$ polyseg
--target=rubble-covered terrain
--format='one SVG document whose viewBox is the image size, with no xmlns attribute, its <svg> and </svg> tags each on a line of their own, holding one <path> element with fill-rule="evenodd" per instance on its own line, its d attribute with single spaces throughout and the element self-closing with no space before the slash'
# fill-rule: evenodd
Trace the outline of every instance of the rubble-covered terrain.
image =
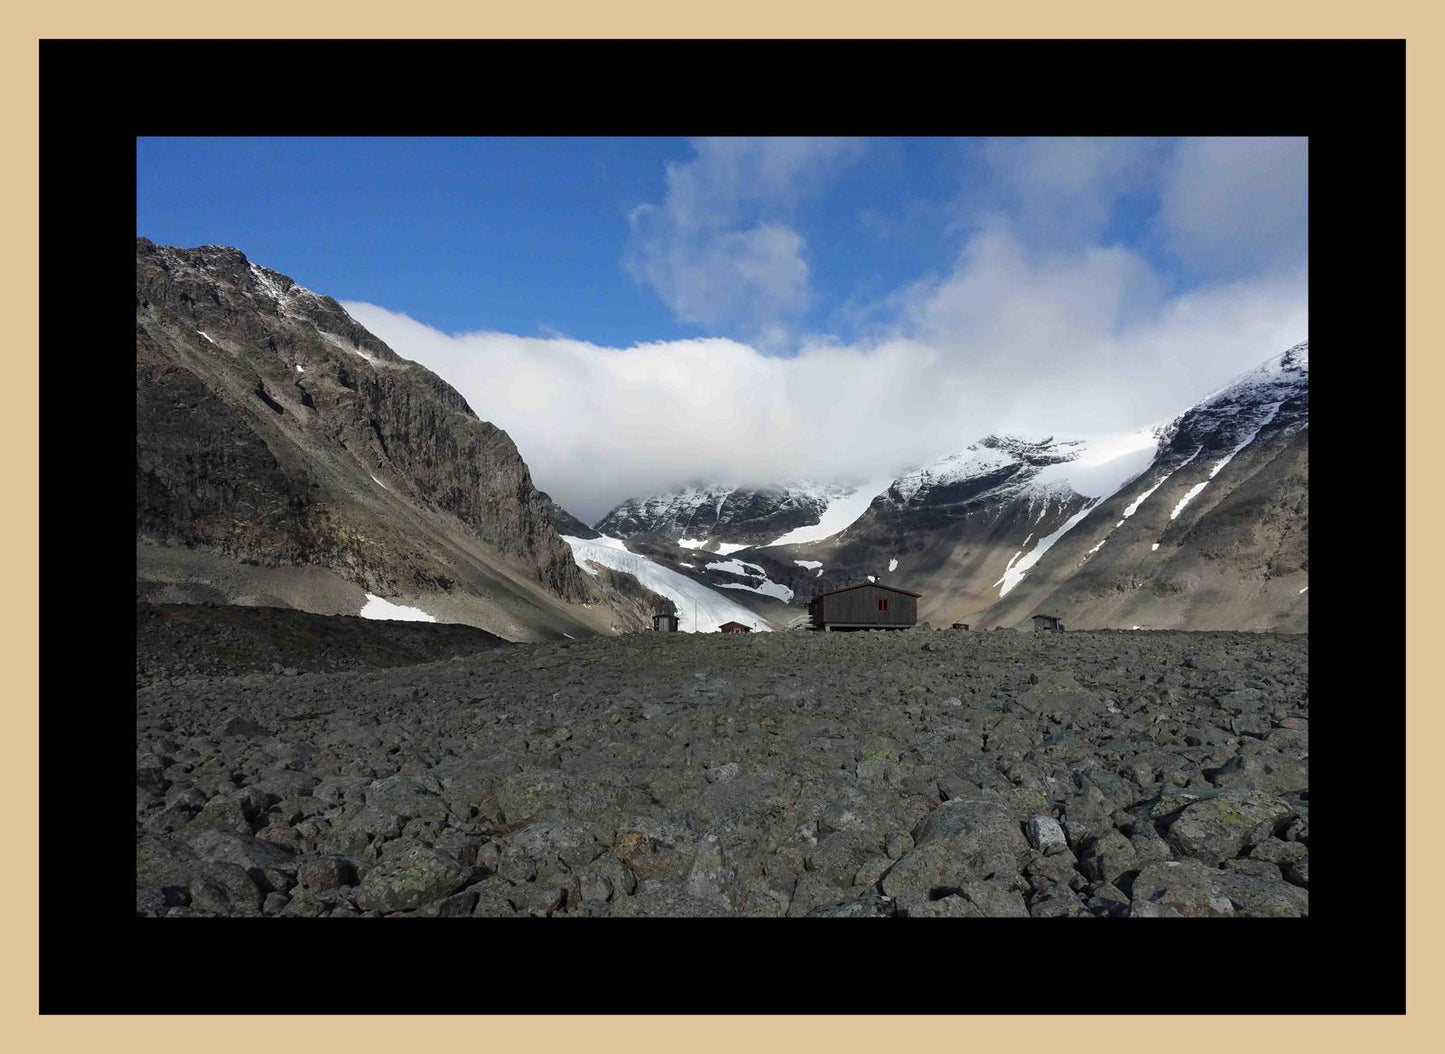
<svg viewBox="0 0 1445 1054">
<path fill-rule="evenodd" d="M 136 671 L 139 685 L 163 677 L 270 672 L 290 676 L 347 669 L 407 666 L 507 646 L 509 642 L 471 626 L 321 615 L 292 609 L 216 604 L 136 604 L 137 640 Z"/>
<path fill-rule="evenodd" d="M 182 648 L 155 645 L 165 619 L 139 621 L 137 698 L 137 914 L 145 916 L 557 915 L 982 916 L 1297 916 L 1309 914 L 1307 636 L 1244 633 L 940 631 L 723 635 L 652 634 L 490 647 L 434 662 L 385 668 L 259 667 L 247 652 L 265 632 L 227 630 L 232 647 L 197 665 L 198 636 Z M 362 620 L 330 619 L 353 637 L 396 629 Z M 409 624 L 407 634 L 458 628 Z"/>
</svg>

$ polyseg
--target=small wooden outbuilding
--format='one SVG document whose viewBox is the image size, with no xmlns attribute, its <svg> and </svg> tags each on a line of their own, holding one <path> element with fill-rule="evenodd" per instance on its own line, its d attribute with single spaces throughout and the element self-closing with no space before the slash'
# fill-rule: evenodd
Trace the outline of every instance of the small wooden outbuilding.
<svg viewBox="0 0 1445 1054">
<path fill-rule="evenodd" d="M 1032 617 L 1035 632 L 1063 632 L 1065 627 L 1060 618 L 1049 615 L 1037 614 Z"/>
<path fill-rule="evenodd" d="M 735 621 L 730 621 L 719 626 L 718 632 L 725 633 L 750 633 L 752 628 Z"/>
<path fill-rule="evenodd" d="M 917 601 L 921 594 L 875 582 L 869 582 L 820 594 L 809 603 L 809 614 L 812 627 L 819 630 L 886 629 L 906 629 L 917 625 Z"/>
<path fill-rule="evenodd" d="M 679 620 L 677 614 L 661 612 L 653 615 L 654 631 L 661 632 L 679 632 Z"/>
</svg>

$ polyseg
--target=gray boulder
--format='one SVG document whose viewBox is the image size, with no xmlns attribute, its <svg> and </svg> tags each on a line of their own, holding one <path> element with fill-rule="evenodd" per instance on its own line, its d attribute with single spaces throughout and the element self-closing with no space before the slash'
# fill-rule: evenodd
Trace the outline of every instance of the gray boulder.
<svg viewBox="0 0 1445 1054">
<path fill-rule="evenodd" d="M 383 860 L 367 872 L 360 885 L 356 903 L 363 909 L 387 912 L 415 910 L 425 904 L 456 892 L 470 877 L 471 871 L 447 855 L 424 845 L 412 844 L 389 852 Z"/>
<path fill-rule="evenodd" d="M 1144 867 L 1132 881 L 1129 917 L 1210 917 L 1235 915 L 1233 905 L 1220 881 L 1222 873 L 1193 860 L 1154 863 Z"/>
<path fill-rule="evenodd" d="M 1293 812 L 1289 804 L 1279 799 L 1259 794 L 1227 792 L 1218 796 L 1198 801 L 1185 807 L 1170 824 L 1166 837 L 1169 844 L 1179 857 L 1190 858 L 1215 866 L 1242 853 L 1270 836 Z"/>
<path fill-rule="evenodd" d="M 1047 853 L 1052 850 L 1057 851 L 1067 849 L 1067 841 L 1062 828 L 1052 816 L 1038 815 L 1029 819 L 1026 825 L 1026 832 L 1029 843 L 1036 849 Z"/>
<path fill-rule="evenodd" d="M 908 903 L 910 915 L 913 907 L 966 887 L 969 883 L 997 877 L 1026 889 L 1021 874 L 1021 861 L 1026 860 L 1030 849 L 1018 825 L 1012 820 L 1005 805 L 995 798 L 954 798 L 935 809 L 914 830 L 915 847 L 902 856 L 882 879 L 882 893 Z"/>
</svg>

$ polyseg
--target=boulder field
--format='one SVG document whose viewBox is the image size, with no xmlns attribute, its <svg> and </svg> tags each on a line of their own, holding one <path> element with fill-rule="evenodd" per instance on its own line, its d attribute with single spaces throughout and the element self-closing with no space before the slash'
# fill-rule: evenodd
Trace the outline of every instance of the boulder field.
<svg viewBox="0 0 1445 1054">
<path fill-rule="evenodd" d="M 553 643 L 499 645 L 420 664 L 340 668 L 333 648 L 324 668 L 262 666 L 239 654 L 200 665 L 157 648 L 137 674 L 137 915 L 147 916 L 1033 916 L 1300 916 L 1309 914 L 1308 637 L 1257 633 L 933 631 L 885 633 L 632 634 Z M 343 619 L 349 637 L 373 631 L 360 620 Z"/>
</svg>

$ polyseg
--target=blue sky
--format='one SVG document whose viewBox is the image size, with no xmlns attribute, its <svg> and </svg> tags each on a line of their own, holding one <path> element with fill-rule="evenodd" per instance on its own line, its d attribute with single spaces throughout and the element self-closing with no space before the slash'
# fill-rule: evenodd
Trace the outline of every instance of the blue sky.
<svg viewBox="0 0 1445 1054">
<path fill-rule="evenodd" d="M 138 142 L 137 232 L 165 245 L 225 244 L 338 299 L 393 305 L 447 333 L 494 329 L 524 335 L 561 334 L 613 346 L 702 335 L 753 337 L 748 320 L 725 311 L 678 312 L 648 280 L 626 265 L 634 209 L 667 199 L 667 165 L 685 167 L 696 156 L 688 139 L 357 139 L 149 138 Z M 925 276 L 946 270 L 991 205 L 1007 208 L 1018 203 L 994 184 L 986 144 L 968 140 L 893 139 L 854 144 L 835 157 L 823 157 L 807 193 L 784 194 L 744 205 L 747 222 L 785 223 L 805 238 L 810 294 L 784 312 L 790 335 L 808 332 L 851 341 L 886 312 L 888 295 Z M 1151 233 L 1157 197 L 1131 191 L 1112 202 L 1101 237 L 1138 249 L 1184 287 L 1197 278 L 1173 264 Z M 797 344 L 785 340 L 768 350 L 788 354 Z M 1144 147 L 1163 152 L 1171 145 L 1163 140 Z"/>
<path fill-rule="evenodd" d="M 693 323 L 679 318 L 650 285 L 631 274 L 624 262 L 631 235 L 629 218 L 637 206 L 666 199 L 668 164 L 686 164 L 694 152 L 686 139 L 245 139 L 150 138 L 138 141 L 137 233 L 165 245 L 234 244 L 256 260 L 341 299 L 403 306 L 409 314 L 447 332 L 499 330 L 525 335 L 563 334 L 611 346 L 700 335 L 736 335 L 732 319 Z M 836 166 L 824 174 L 816 194 L 800 201 L 756 203 L 756 217 L 794 222 L 806 233 L 815 297 L 791 322 L 805 328 L 853 336 L 856 306 L 878 300 L 927 271 L 945 268 L 962 239 L 950 226 L 950 206 L 971 167 L 966 144 L 955 140 L 890 140 L 869 144 L 862 163 Z"/>
<path fill-rule="evenodd" d="M 488 329 L 535 335 L 554 329 L 605 342 L 627 342 L 641 334 L 660 340 L 683 334 L 662 305 L 636 288 L 619 264 L 630 209 L 662 186 L 664 158 L 687 148 L 677 142 L 531 139 L 143 139 L 138 142 L 137 233 L 167 245 L 227 244 L 315 289 L 339 298 L 395 305 L 448 332 Z"/>
<path fill-rule="evenodd" d="M 1307 144 L 1301 139 L 327 139 L 144 139 L 137 143 L 137 233 L 169 245 L 226 244 L 340 302 L 399 352 L 434 369 L 514 436 L 539 482 L 584 510 L 692 478 L 869 475 L 960 448 L 992 430 L 1088 432 L 1147 423 L 1204 394 L 1220 381 L 1307 336 Z M 903 410 L 917 425 L 899 444 L 849 438 L 849 416 Z M 820 451 L 798 441 L 823 413 L 846 435 Z M 660 426 L 683 438 L 664 457 L 649 449 Z M 597 471 L 598 441 L 606 436 L 615 469 Z"/>
</svg>

